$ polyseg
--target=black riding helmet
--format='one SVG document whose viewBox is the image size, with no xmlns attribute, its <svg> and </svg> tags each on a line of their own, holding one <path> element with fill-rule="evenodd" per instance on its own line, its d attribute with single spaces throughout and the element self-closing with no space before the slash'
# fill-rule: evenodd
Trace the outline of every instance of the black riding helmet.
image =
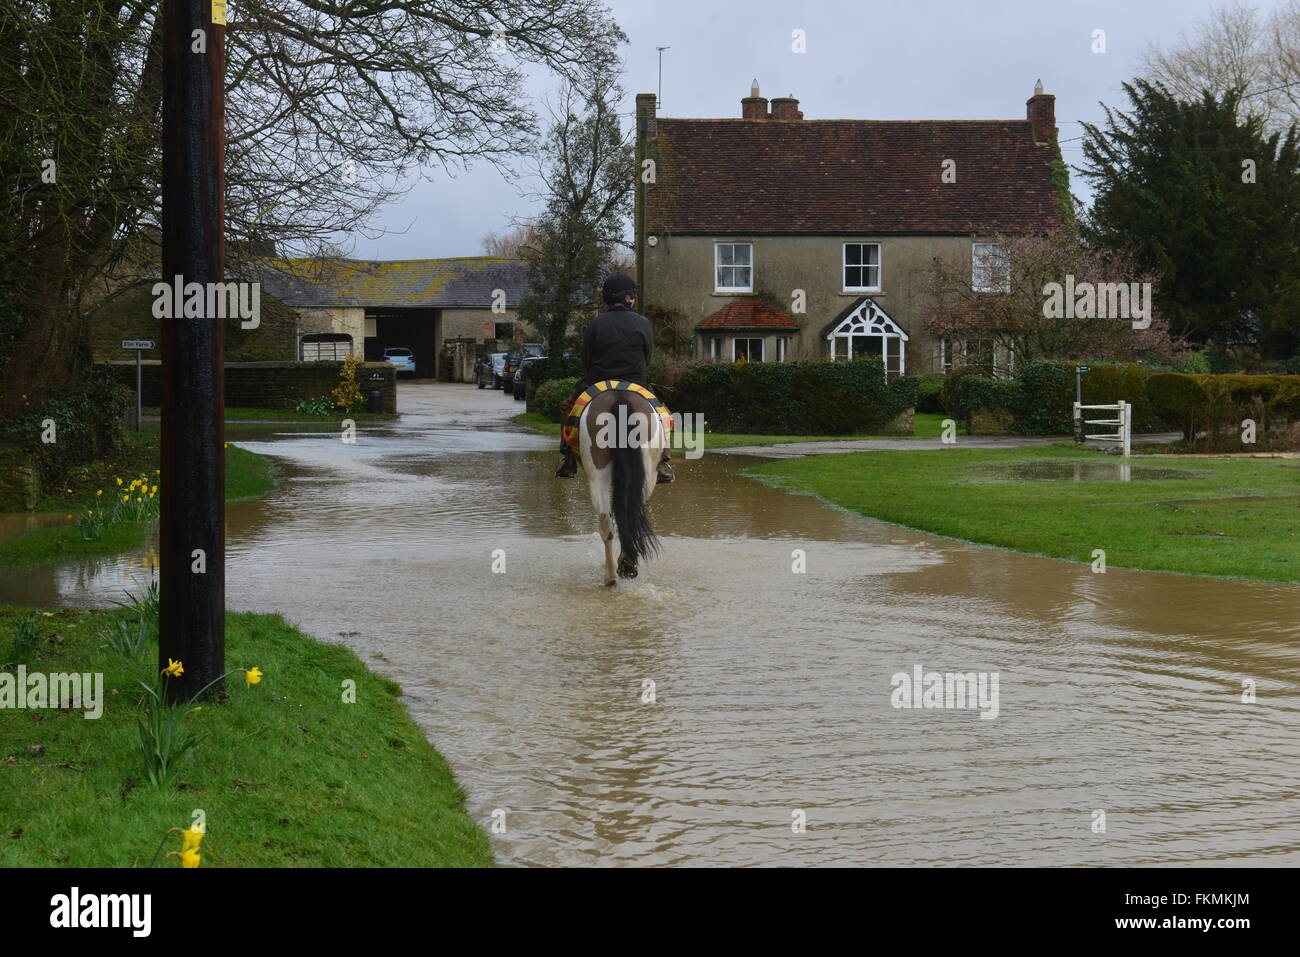
<svg viewBox="0 0 1300 957">
<path fill-rule="evenodd" d="M 636 291 L 638 287 L 635 281 L 624 273 L 616 273 L 608 276 L 602 287 L 602 297 L 606 303 L 612 304 L 620 302 L 625 296 Z"/>
</svg>

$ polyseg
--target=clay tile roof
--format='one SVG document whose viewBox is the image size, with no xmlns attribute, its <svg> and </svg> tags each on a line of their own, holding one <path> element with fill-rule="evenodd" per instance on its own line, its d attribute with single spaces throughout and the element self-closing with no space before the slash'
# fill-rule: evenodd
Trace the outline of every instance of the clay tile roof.
<svg viewBox="0 0 1300 957">
<path fill-rule="evenodd" d="M 495 290 L 504 290 L 506 308 L 515 308 L 527 290 L 527 269 L 524 261 L 489 257 L 465 257 L 461 258 L 387 261 L 294 259 L 267 259 L 259 261 L 254 270 L 268 292 L 292 306 L 353 307 L 442 307 L 491 308 Z"/>
<path fill-rule="evenodd" d="M 755 331 L 782 330 L 797 331 L 799 327 L 792 319 L 759 300 L 738 300 L 730 303 L 708 317 L 696 327 L 701 330 L 712 329 L 734 331 Z"/>
<path fill-rule="evenodd" d="M 1061 216 L 1051 175 L 1052 147 L 1035 144 L 1029 120 L 930 121 L 682 119 L 658 118 L 658 181 L 647 193 L 649 229 L 681 233 L 835 233 L 842 234 L 1038 232 L 1058 225 Z M 943 160 L 955 160 L 956 183 L 942 183 Z"/>
</svg>

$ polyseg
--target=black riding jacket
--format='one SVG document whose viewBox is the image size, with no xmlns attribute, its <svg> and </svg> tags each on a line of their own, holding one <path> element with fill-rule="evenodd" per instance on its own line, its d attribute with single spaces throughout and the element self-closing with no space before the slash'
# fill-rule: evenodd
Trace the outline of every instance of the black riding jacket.
<svg viewBox="0 0 1300 957">
<path fill-rule="evenodd" d="M 647 365 L 654 345 L 652 326 L 648 319 L 622 304 L 616 304 L 590 321 L 585 331 L 582 349 L 582 360 L 586 372 L 578 387 L 578 392 L 602 380 L 625 380 L 648 387 Z"/>
</svg>

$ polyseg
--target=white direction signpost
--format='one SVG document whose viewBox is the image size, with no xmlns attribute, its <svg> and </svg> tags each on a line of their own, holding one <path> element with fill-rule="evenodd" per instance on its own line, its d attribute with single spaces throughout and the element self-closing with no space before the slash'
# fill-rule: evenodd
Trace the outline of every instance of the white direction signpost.
<svg viewBox="0 0 1300 957">
<path fill-rule="evenodd" d="M 134 350 L 136 354 L 136 415 L 135 426 L 137 432 L 141 430 L 142 392 L 142 351 L 155 349 L 155 341 L 142 339 L 123 339 L 121 344 L 122 348 L 129 351 Z"/>
</svg>

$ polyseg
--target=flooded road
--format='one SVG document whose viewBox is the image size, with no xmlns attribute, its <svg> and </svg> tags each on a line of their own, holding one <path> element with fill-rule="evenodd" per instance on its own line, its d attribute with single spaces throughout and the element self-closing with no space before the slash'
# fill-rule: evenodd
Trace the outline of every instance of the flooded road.
<svg viewBox="0 0 1300 957">
<path fill-rule="evenodd" d="M 554 440 L 508 428 L 520 404 L 467 386 L 404 386 L 402 426 L 364 429 L 353 446 L 333 435 L 275 427 L 230 427 L 230 440 L 274 458 L 285 477 L 278 492 L 229 507 L 228 603 L 234 609 L 281 613 L 317 637 L 348 643 L 376 670 L 403 683 L 411 711 L 455 769 L 474 817 L 488 830 L 499 808 L 507 829 L 491 838 L 502 864 L 971 865 L 1300 865 L 1300 587 L 1116 570 L 1097 575 L 1078 565 L 959 544 L 849 514 L 740 476 L 753 458 L 720 455 L 678 464 L 678 482 L 658 490 L 650 506 L 665 549 L 634 582 L 600 585 L 601 552 L 584 482 L 554 480 Z M 135 558 L 10 576 L 0 587 L 3 603 L 103 605 L 150 571 Z M 998 674 L 997 716 L 986 720 L 977 708 L 897 708 L 894 675 L 921 672 Z M 1241 701 L 1245 680 L 1254 681 L 1256 702 Z"/>
</svg>

